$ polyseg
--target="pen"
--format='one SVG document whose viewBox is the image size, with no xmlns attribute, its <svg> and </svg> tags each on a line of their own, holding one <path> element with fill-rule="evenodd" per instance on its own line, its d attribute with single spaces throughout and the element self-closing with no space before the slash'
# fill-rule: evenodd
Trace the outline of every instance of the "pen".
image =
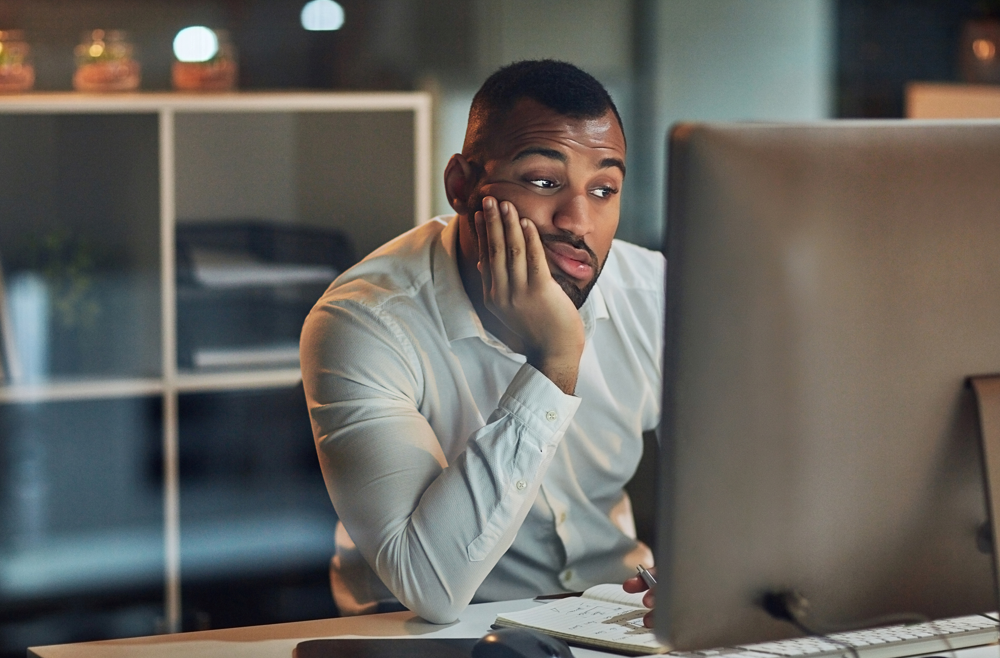
<svg viewBox="0 0 1000 658">
<path fill-rule="evenodd" d="M 657 584 L 655 579 L 652 574 L 647 571 L 642 565 L 637 565 L 636 569 L 637 569 L 638 574 L 649 588 L 653 588 Z"/>
</svg>

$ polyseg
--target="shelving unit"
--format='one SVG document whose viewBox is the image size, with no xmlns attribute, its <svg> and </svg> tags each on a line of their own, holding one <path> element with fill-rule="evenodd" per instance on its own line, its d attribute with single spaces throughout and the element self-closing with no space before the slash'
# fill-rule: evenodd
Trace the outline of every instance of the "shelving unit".
<svg viewBox="0 0 1000 658">
<path fill-rule="evenodd" d="M 162 463 L 162 553 L 166 629 L 178 631 L 181 620 L 182 525 L 186 513 L 181 504 L 181 399 L 216 394 L 288 389 L 300 383 L 299 368 L 290 366 L 220 370 L 178 368 L 178 284 L 176 234 L 179 223 L 265 219 L 286 225 L 340 230 L 352 240 L 361 256 L 385 239 L 431 217 L 431 98 L 425 93 L 250 93 L 212 96 L 159 94 L 101 96 L 50 94 L 0 97 L 0 252 L 8 280 L 36 286 L 52 273 L 25 255 L 34 249 L 25 236 L 37 227 L 42 242 L 66 234 L 84 236 L 63 251 L 108 263 L 82 278 L 96 291 L 109 291 L 85 343 L 70 321 L 60 334 L 70 347 L 49 346 L 44 335 L 34 359 L 50 363 L 0 387 L 0 450 L 30 454 L 49 438 L 30 417 L 33 409 L 56 415 L 59 404 L 86 411 L 122 400 L 124 415 L 150 422 L 140 400 L 159 400 L 158 428 Z M 9 473 L 6 506 L 30 509 L 0 515 L 9 524 L 50 508 L 25 498 L 24 483 Z M 81 315 L 88 307 L 69 295 L 69 311 L 35 302 L 33 312 L 53 326 L 58 312 Z M 157 533 L 146 532 L 157 520 L 148 514 L 144 521 L 121 527 L 146 529 L 131 538 L 142 545 L 146 568 Z M 211 551 L 194 541 L 193 569 L 211 569 Z M 235 523 L 249 539 L 262 541 L 256 522 Z M 0 558 L 28 554 L 0 543 Z M 64 531 L 55 554 L 69 555 Z M 100 443 L 104 437 L 79 435 L 77 441 Z M 291 532 L 296 520 L 287 520 L 276 532 Z M 95 461 L 89 476 L 100 478 L 100 464 Z M 31 463 L 31 459 L 14 456 L 7 463 Z M 0 567 L 0 601 L 4 595 L 4 571 Z M 295 552 L 295 540 L 276 540 Z M 226 551 L 241 555 L 237 539 Z M 89 553 L 98 563 L 114 556 Z M 17 304 L 19 299 L 8 290 L 7 305 Z M 72 569 L 55 565 L 53 573 L 71 573 Z M 35 541 L 46 532 L 35 529 Z"/>
</svg>

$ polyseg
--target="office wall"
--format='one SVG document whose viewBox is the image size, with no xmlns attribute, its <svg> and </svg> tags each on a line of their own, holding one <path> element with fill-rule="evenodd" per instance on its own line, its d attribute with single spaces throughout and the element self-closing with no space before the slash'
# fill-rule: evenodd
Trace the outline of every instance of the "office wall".
<svg viewBox="0 0 1000 658">
<path fill-rule="evenodd" d="M 459 74 L 439 67 L 424 79 L 422 86 L 435 95 L 435 127 L 433 189 L 435 214 L 452 213 L 443 189 L 441 173 L 451 155 L 461 151 L 470 104 L 475 91 L 486 77 L 501 66 L 518 60 L 550 58 L 572 62 L 591 73 L 607 86 L 625 120 L 627 131 L 633 123 L 629 120 L 633 85 L 634 0 L 475 0 L 471 5 L 469 24 L 471 34 L 468 70 Z"/>
<path fill-rule="evenodd" d="M 476 0 L 474 16 L 476 33 L 478 74 L 487 75 L 501 65 L 521 59 L 554 58 L 570 61 L 599 77 L 629 76 L 631 70 L 632 0 L 499 0 Z"/>
<path fill-rule="evenodd" d="M 632 156 L 637 166 L 630 173 L 636 198 L 628 224 L 623 223 L 621 236 L 652 247 L 661 244 L 663 232 L 664 139 L 670 124 L 683 120 L 813 120 L 831 117 L 834 62 L 833 49 L 835 18 L 834 0 L 652 0 L 645 5 L 646 18 L 637 23 L 647 34 L 637 36 L 641 55 L 650 61 L 640 65 L 637 104 L 649 138 L 638 144 L 630 142 L 630 149 L 643 151 Z"/>
<path fill-rule="evenodd" d="M 593 74 L 609 88 L 625 120 L 629 154 L 619 237 L 658 249 L 663 235 L 664 140 L 669 126 L 677 120 L 810 120 L 830 117 L 832 109 L 834 0 L 550 0 L 541 4 L 527 0 L 478 1 L 473 14 L 475 76 L 458 79 L 438 76 L 424 79 L 437 101 L 434 175 L 435 213 L 451 212 L 439 178 L 450 154 L 460 151 L 471 97 L 483 77 L 502 65 L 518 59 L 548 57 L 571 61 Z"/>
<path fill-rule="evenodd" d="M 832 0 L 699 0 L 695 2 L 672 0 L 652 3 L 647 23 L 654 32 L 648 50 L 653 63 L 647 74 L 645 107 L 652 117 L 648 125 L 652 138 L 643 145 L 653 152 L 645 154 L 639 184 L 643 188 L 636 205 L 637 216 L 627 228 L 632 240 L 653 246 L 662 243 L 664 198 L 662 190 L 665 173 L 665 137 L 671 124 L 684 120 L 814 120 L 830 117 L 832 108 L 834 8 Z"/>
</svg>

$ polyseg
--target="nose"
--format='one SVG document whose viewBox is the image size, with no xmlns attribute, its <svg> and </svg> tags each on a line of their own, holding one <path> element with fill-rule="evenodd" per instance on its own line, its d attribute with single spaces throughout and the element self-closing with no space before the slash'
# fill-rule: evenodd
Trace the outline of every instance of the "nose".
<svg viewBox="0 0 1000 658">
<path fill-rule="evenodd" d="M 593 214 L 586 193 L 577 193 L 568 197 L 557 206 L 553 218 L 553 225 L 557 228 L 567 231 L 579 237 L 583 237 L 589 234 L 593 229 Z"/>
</svg>

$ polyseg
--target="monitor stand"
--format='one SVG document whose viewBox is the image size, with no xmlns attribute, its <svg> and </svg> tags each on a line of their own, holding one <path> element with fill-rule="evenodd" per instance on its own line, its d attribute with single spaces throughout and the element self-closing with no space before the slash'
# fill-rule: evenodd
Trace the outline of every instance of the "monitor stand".
<svg viewBox="0 0 1000 658">
<path fill-rule="evenodd" d="M 1000 375 L 972 376 L 968 381 L 974 392 L 979 413 L 980 441 L 983 460 L 986 500 L 989 530 L 988 534 L 993 560 L 995 596 L 1000 600 L 1000 553 L 997 549 L 1000 545 L 1000 467 Z"/>
</svg>

